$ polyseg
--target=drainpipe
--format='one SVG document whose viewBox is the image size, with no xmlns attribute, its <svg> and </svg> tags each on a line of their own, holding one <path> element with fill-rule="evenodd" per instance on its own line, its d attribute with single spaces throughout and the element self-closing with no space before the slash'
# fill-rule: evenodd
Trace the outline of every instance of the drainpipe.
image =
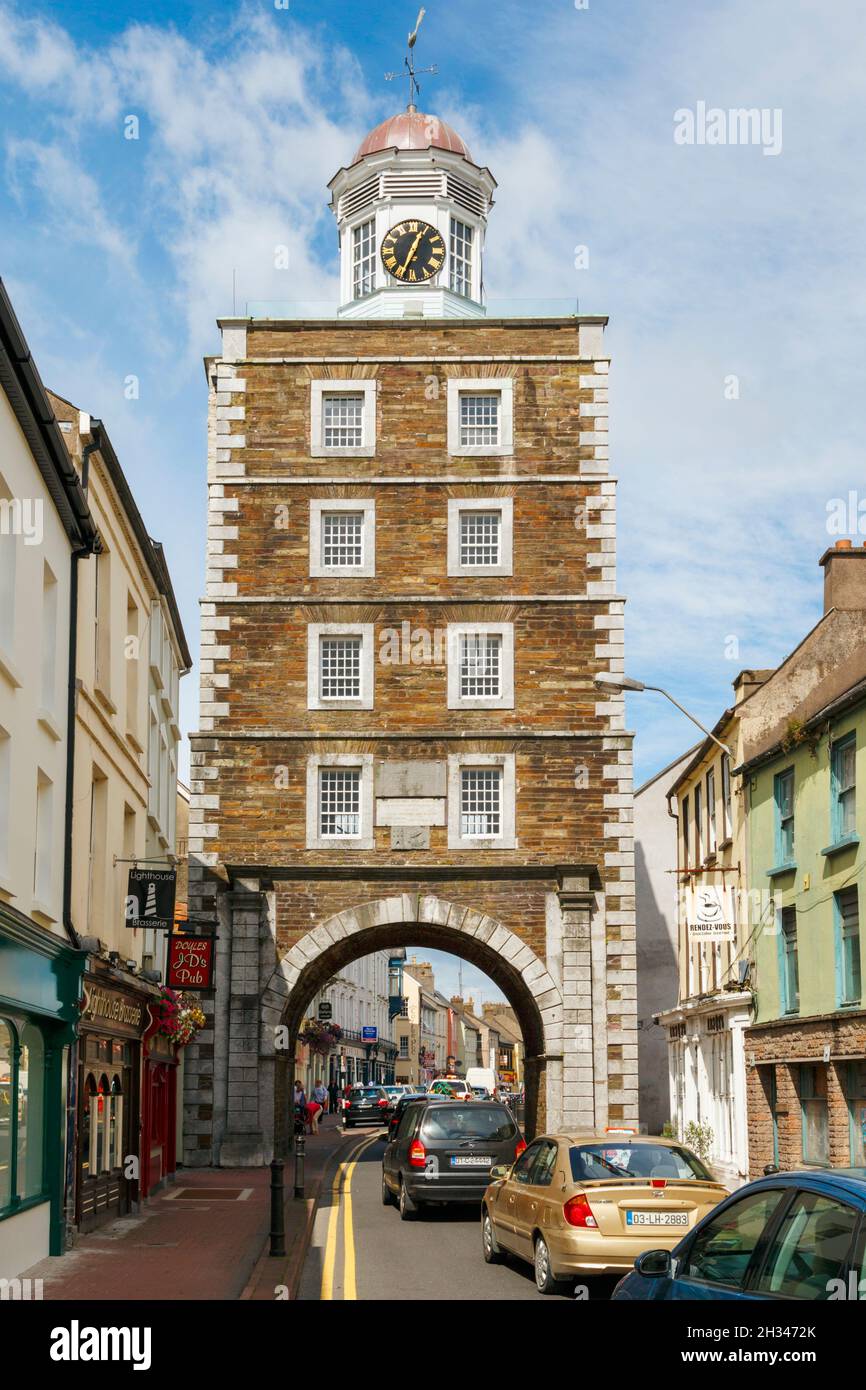
<svg viewBox="0 0 866 1390">
<path fill-rule="evenodd" d="M 65 792 L 63 895 L 62 915 L 64 927 L 73 945 L 80 950 L 80 939 L 72 921 L 71 905 L 72 871 L 72 827 L 73 811 L 76 692 L 78 591 L 78 561 L 92 552 L 85 547 L 73 551 L 71 555 L 70 584 L 70 621 L 68 667 L 66 785 Z M 85 447 L 82 454 L 82 487 L 86 495 L 88 483 L 90 455 L 99 448 L 98 435 L 94 429 L 94 437 Z"/>
<path fill-rule="evenodd" d="M 75 949 L 81 949 L 81 942 L 72 920 L 71 901 L 72 876 L 74 764 L 75 739 L 78 593 L 79 561 L 93 552 L 86 546 L 71 552 L 70 579 L 70 622 L 68 660 L 66 780 L 65 797 L 63 887 L 62 915 L 64 928 Z M 78 1042 L 77 1036 L 70 1044 L 67 1068 L 66 1103 L 65 1214 L 64 1248 L 69 1249 L 74 1244 L 76 1189 Z M 87 491 L 90 455 L 98 449 L 98 441 L 94 438 L 83 449 L 81 479 L 83 491 Z M 98 539 L 92 550 L 99 549 Z"/>
</svg>

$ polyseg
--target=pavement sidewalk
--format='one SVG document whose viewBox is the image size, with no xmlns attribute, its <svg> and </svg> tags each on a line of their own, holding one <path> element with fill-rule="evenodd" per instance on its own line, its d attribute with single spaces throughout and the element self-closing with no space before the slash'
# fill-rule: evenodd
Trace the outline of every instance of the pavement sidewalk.
<svg viewBox="0 0 866 1390">
<path fill-rule="evenodd" d="M 336 1116 L 323 1119 L 318 1136 L 306 1136 L 305 1196 L 293 1199 L 294 1155 L 290 1155 L 285 1168 L 286 1256 L 275 1260 L 267 1255 L 270 1223 L 270 1169 L 180 1169 L 175 1182 L 143 1204 L 141 1211 L 78 1238 L 75 1246 L 62 1257 L 47 1258 L 23 1272 L 22 1277 L 42 1280 L 44 1300 L 219 1300 L 292 1298 L 296 1294 L 323 1180 L 338 1152 L 358 1135 L 344 1136 Z"/>
</svg>

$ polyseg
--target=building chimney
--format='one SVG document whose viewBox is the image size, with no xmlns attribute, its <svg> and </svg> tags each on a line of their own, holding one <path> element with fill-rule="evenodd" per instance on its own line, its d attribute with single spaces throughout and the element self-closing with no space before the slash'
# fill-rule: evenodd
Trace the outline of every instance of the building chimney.
<svg viewBox="0 0 866 1390">
<path fill-rule="evenodd" d="M 824 568 L 824 613 L 833 608 L 844 610 L 866 610 L 866 546 L 855 547 L 850 539 L 842 539 L 837 541 L 835 546 L 824 553 L 818 563 Z"/>
</svg>

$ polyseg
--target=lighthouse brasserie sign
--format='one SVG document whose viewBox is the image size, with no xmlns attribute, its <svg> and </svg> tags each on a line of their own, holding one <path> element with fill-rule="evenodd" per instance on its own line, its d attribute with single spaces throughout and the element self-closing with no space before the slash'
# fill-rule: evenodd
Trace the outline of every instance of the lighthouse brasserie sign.
<svg viewBox="0 0 866 1390">
<path fill-rule="evenodd" d="M 144 1001 L 123 993 L 85 982 L 85 1000 L 82 1016 L 83 1020 L 91 1026 L 104 1025 L 117 1031 L 137 1035 L 141 1033 L 146 1023 Z"/>
<path fill-rule="evenodd" d="M 149 928 L 171 930 L 173 923 L 175 907 L 176 871 L 174 867 L 166 868 L 144 867 L 133 866 L 129 872 L 128 889 L 125 905 L 125 925 L 129 928 Z"/>
</svg>

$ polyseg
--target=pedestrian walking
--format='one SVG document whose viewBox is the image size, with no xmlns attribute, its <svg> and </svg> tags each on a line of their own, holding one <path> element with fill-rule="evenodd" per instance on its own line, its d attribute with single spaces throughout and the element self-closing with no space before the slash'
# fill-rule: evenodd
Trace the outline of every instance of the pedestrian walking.
<svg viewBox="0 0 866 1390">
<path fill-rule="evenodd" d="M 304 1133 L 306 1122 L 306 1111 L 307 1099 L 302 1084 L 300 1080 L 296 1080 L 294 1086 L 293 1102 L 295 1119 L 295 1126 L 296 1132 Z"/>
<path fill-rule="evenodd" d="M 319 1105 L 321 1114 L 325 1114 L 328 1100 L 328 1093 L 320 1078 L 317 1080 L 311 1096 L 312 1101 Z"/>
<path fill-rule="evenodd" d="M 338 1103 L 340 1091 L 337 1082 L 332 1080 L 328 1087 L 329 1099 L 329 1109 L 330 1113 L 336 1114 L 338 1110 Z"/>
</svg>

